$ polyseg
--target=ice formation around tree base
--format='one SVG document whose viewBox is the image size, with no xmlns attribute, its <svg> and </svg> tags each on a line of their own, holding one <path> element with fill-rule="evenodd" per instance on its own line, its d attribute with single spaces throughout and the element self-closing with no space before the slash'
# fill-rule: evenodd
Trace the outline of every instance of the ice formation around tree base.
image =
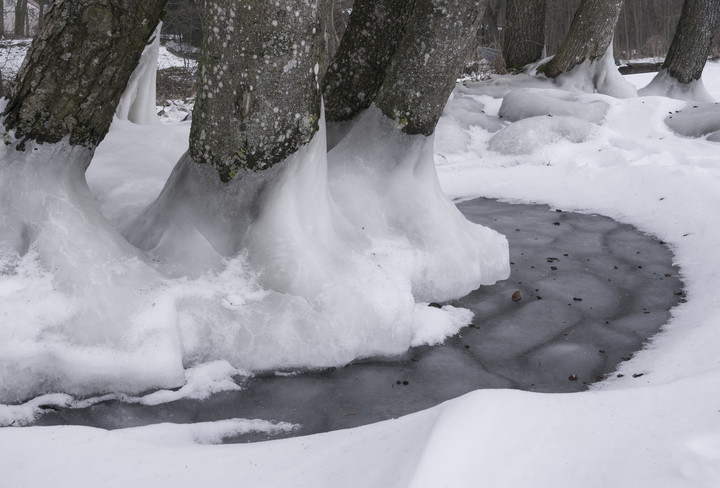
<svg viewBox="0 0 720 488">
<path fill-rule="evenodd" d="M 0 244 L 2 251 L 0 352 L 0 403 L 13 403 L 42 393 L 63 392 L 81 396 L 109 392 L 139 393 L 148 389 L 179 387 L 185 382 L 184 369 L 217 360 L 229 363 L 228 375 L 263 369 L 339 366 L 361 357 L 402 353 L 411 345 L 439 342 L 470 321 L 471 312 L 447 306 L 442 309 L 428 307 L 426 302 L 461 296 L 484 284 L 506 278 L 509 273 L 507 240 L 500 234 L 467 221 L 441 192 L 433 164 L 432 139 L 396 135 L 383 137 L 383 132 L 399 130 L 374 124 L 363 144 L 375 143 L 363 161 L 358 150 L 344 167 L 375 168 L 353 179 L 355 195 L 374 195 L 369 201 L 346 198 L 336 204 L 331 186 L 340 184 L 329 175 L 324 129 L 308 145 L 266 173 L 251 173 L 228 184 L 221 183 L 212 168 L 194 163 L 187 155 L 180 159 L 157 200 L 121 228 L 126 240 L 100 215 L 83 175 L 93 153 L 63 144 L 35 146 L 23 154 L 5 145 L 0 178 L 3 220 Z M 354 219 L 370 215 L 365 225 Z M 384 170 L 384 181 L 373 179 Z M 332 164 L 345 164 L 338 155 Z"/>
</svg>

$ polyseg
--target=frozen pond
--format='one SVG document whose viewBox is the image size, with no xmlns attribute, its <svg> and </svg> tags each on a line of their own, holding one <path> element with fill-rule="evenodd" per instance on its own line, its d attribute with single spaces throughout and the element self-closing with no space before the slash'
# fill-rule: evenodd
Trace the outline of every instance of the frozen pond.
<svg viewBox="0 0 720 488">
<path fill-rule="evenodd" d="M 152 406 L 109 401 L 81 409 L 47 409 L 35 425 L 80 424 L 112 429 L 162 422 L 184 423 L 235 418 L 253 418 L 292 422 L 302 426 L 289 435 L 301 435 L 352 427 L 408 414 L 480 388 L 512 388 L 544 392 L 573 392 L 587 389 L 589 385 L 612 373 L 619 362 L 626 360 L 669 319 L 669 310 L 683 299 L 682 284 L 672 263 L 672 254 L 663 243 L 628 226 L 601 216 L 565 212 L 545 206 L 511 204 L 480 198 L 457 205 L 468 218 L 506 234 L 509 239 L 512 273 L 508 280 L 482 289 L 450 304 L 475 310 L 476 316 L 472 324 L 440 346 L 415 348 L 400 357 L 367 359 L 342 368 L 310 372 L 291 371 L 271 372 L 241 379 L 243 391 L 219 393 L 203 401 L 183 400 Z M 238 442 L 265 440 L 268 434 L 251 434 L 228 440 Z"/>
</svg>

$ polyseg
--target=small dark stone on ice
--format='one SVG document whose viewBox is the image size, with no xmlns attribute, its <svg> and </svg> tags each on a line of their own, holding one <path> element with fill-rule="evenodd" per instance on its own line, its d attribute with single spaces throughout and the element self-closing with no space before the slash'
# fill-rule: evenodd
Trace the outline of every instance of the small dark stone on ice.
<svg viewBox="0 0 720 488">
<path fill-rule="evenodd" d="M 465 345 L 464 347 L 465 349 L 469 349 L 471 347 L 469 345 Z"/>
<path fill-rule="evenodd" d="M 558 213 L 562 213 L 564 211 L 560 209 L 558 209 L 554 210 Z"/>
<path fill-rule="evenodd" d="M 573 374 L 568 377 L 568 380 L 572 381 L 576 381 L 578 379 L 577 375 Z"/>
<path fill-rule="evenodd" d="M 664 276 L 667 277 L 672 277 L 672 274 L 668 273 L 665 273 Z"/>
<path fill-rule="evenodd" d="M 551 266 L 550 268 L 552 271 L 556 271 L 559 269 L 555 266 Z"/>
<path fill-rule="evenodd" d="M 521 292 L 518 290 L 513 293 L 511 298 L 513 302 L 518 302 L 522 299 Z"/>
<path fill-rule="evenodd" d="M 632 375 L 634 377 L 632 378 L 637 378 L 642 376 L 645 374 L 643 373 L 637 373 Z"/>
<path fill-rule="evenodd" d="M 434 302 L 432 302 L 428 304 L 428 307 L 431 307 L 441 309 L 442 307 L 442 305 L 438 303 Z"/>
<path fill-rule="evenodd" d="M 560 225 L 560 222 L 553 222 L 553 225 L 558 226 Z"/>
<path fill-rule="evenodd" d="M 401 383 L 404 385 L 408 385 L 410 383 L 406 380 L 405 380 Z"/>
<path fill-rule="evenodd" d="M 573 297 L 573 301 L 579 301 L 577 302 L 583 301 L 583 299 L 578 297 Z"/>
<path fill-rule="evenodd" d="M 624 377 L 624 374 L 619 374 L 618 373 L 617 378 L 621 378 Z"/>
</svg>

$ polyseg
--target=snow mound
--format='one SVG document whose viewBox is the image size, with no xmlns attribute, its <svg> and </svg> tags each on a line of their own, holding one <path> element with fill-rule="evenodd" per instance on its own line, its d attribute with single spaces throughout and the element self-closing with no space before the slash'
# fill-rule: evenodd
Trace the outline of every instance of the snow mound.
<svg viewBox="0 0 720 488">
<path fill-rule="evenodd" d="M 688 105 L 683 109 L 672 114 L 665 118 L 665 124 L 676 133 L 688 137 L 700 137 L 711 133 L 713 138 L 718 138 L 717 134 L 712 134 L 720 130 L 720 103 L 702 104 L 698 103 Z"/>
<path fill-rule="evenodd" d="M 535 152 L 537 148 L 562 141 L 577 143 L 585 141 L 596 126 L 580 118 L 571 116 L 537 116 L 523 119 L 513 123 L 495 134 L 488 142 L 489 149 L 507 155 L 526 155 Z"/>
<path fill-rule="evenodd" d="M 670 75 L 665 68 L 656 75 L 648 85 L 638 90 L 638 95 L 643 96 L 660 96 L 688 101 L 711 103 L 716 101 L 712 95 L 706 89 L 701 78 L 688 84 L 681 83 Z"/>
<path fill-rule="evenodd" d="M 599 100 L 586 100 L 583 96 L 562 90 L 554 89 L 521 88 L 510 92 L 504 98 L 498 114 L 504 119 L 513 122 L 536 116 L 570 116 L 594 123 L 601 123 L 610 107 L 606 102 Z"/>
</svg>

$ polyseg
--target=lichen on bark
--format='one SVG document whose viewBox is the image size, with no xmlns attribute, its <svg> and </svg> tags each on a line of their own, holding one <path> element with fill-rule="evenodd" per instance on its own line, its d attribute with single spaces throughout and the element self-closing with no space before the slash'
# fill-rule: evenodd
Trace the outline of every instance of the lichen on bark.
<svg viewBox="0 0 720 488">
<path fill-rule="evenodd" d="M 57 0 L 46 13 L 43 25 L 33 42 L 18 75 L 17 81 L 2 116 L 5 130 L 14 130 L 18 149 L 23 150 L 25 141 L 32 140 L 42 143 L 55 143 L 68 136 L 71 144 L 94 148 L 103 139 L 109 129 L 117 104 L 130 76 L 136 65 L 160 18 L 167 0 Z"/>
<path fill-rule="evenodd" d="M 353 11 L 337 52 L 331 61 L 323 81 L 323 92 L 326 119 L 330 122 L 348 120 L 371 105 L 380 87 L 392 58 L 403 37 L 407 22 L 413 10 L 415 0 L 356 0 L 353 5 Z"/>
<path fill-rule="evenodd" d="M 269 2 L 262 0 L 239 2 L 235 0 L 206 0 L 202 7 L 204 32 L 199 67 L 198 90 L 190 138 L 190 154 L 195 162 L 213 165 L 224 182 L 233 179 L 242 171 L 264 170 L 281 161 L 311 140 L 319 127 L 320 111 L 320 96 L 318 77 L 323 46 L 324 8 L 318 1 L 288 0 Z"/>
<path fill-rule="evenodd" d="M 433 132 L 459 74 L 469 47 L 475 36 L 486 5 L 486 0 L 416 0 L 412 15 L 408 22 L 404 37 L 393 58 L 375 102 L 385 115 L 396 121 L 405 133 L 429 135 Z"/>
</svg>

